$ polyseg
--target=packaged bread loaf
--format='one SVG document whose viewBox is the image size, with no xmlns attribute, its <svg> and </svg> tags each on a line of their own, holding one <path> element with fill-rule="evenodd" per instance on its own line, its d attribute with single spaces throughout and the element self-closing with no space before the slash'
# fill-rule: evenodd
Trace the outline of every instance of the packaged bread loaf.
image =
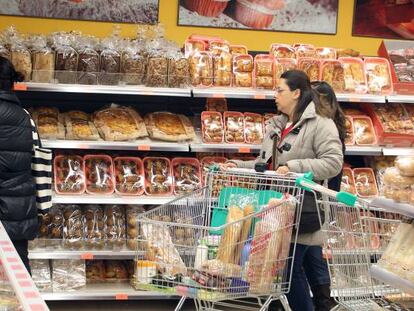
<svg viewBox="0 0 414 311">
<path fill-rule="evenodd" d="M 19 72 L 24 75 L 24 77 L 25 81 L 29 81 L 31 80 L 32 68 L 32 64 L 31 55 L 29 51 L 20 40 L 12 44 L 11 49 L 11 61 L 16 71 Z"/>
<path fill-rule="evenodd" d="M 217 86 L 230 86 L 231 84 L 232 72 L 232 54 L 228 52 L 223 52 L 219 54 L 214 54 L 213 58 L 214 70 L 214 85 Z"/>
<path fill-rule="evenodd" d="M 114 106 L 109 108 L 103 109 L 94 113 L 93 117 L 93 121 L 101 136 L 104 140 L 111 141 L 117 141 L 134 140 L 148 135 L 144 122 L 139 114 L 132 108 L 120 106 Z"/>
<path fill-rule="evenodd" d="M 296 53 L 296 57 L 299 59 L 300 58 L 312 58 L 316 57 L 316 51 L 314 47 L 314 46 L 307 44 L 299 44 L 295 46 Z"/>
<path fill-rule="evenodd" d="M 85 241 L 85 245 L 87 249 L 103 249 L 105 245 L 105 242 L 106 218 L 103 207 L 94 205 L 90 205 L 85 207 L 84 212 L 85 222 L 84 237 Z"/>
<path fill-rule="evenodd" d="M 190 140 L 195 138 L 195 134 L 194 129 L 189 119 L 185 116 L 181 114 L 175 114 L 167 112 L 155 112 L 149 114 L 145 116 L 145 123 L 150 137 L 154 139 L 169 141 L 177 141 Z"/>
<path fill-rule="evenodd" d="M 98 131 L 95 126 L 91 119 L 90 115 L 84 112 L 80 111 L 70 111 L 66 113 L 65 112 L 64 116 L 66 131 L 66 139 L 73 140 L 99 140 L 100 138 Z"/>
<path fill-rule="evenodd" d="M 115 185 L 116 192 L 122 195 L 142 195 L 144 192 L 144 169 L 142 161 L 140 158 L 132 157 L 117 157 L 113 159 L 114 163 Z"/>
<path fill-rule="evenodd" d="M 96 85 L 98 82 L 98 74 L 100 67 L 100 56 L 96 49 L 96 39 L 90 37 L 86 37 L 81 39 L 79 43 L 78 54 L 78 83 L 81 84 Z"/>
<path fill-rule="evenodd" d="M 125 40 L 122 44 L 121 70 L 122 76 L 122 81 L 129 85 L 138 85 L 143 84 L 143 80 L 145 76 L 147 60 L 141 55 L 139 46 L 135 43 Z"/>
<path fill-rule="evenodd" d="M 296 53 L 295 49 L 291 46 L 286 44 L 272 44 L 270 50 L 270 54 L 279 59 L 280 58 L 296 58 Z"/>
<path fill-rule="evenodd" d="M 169 58 L 168 63 L 168 86 L 170 87 L 181 88 L 189 86 L 190 78 L 190 68 L 188 59 L 183 57 L 182 53 L 176 53 Z"/>
<path fill-rule="evenodd" d="M 168 227 L 161 224 L 154 224 L 147 222 L 141 224 L 141 229 L 147 245 L 147 259 L 155 262 L 157 265 L 163 276 L 173 278 L 178 275 L 186 275 L 187 271 L 185 264 L 173 243 Z"/>
<path fill-rule="evenodd" d="M 47 83 L 51 83 L 54 77 L 55 61 L 55 52 L 50 48 L 47 45 L 46 39 L 43 37 L 36 37 L 35 45 L 32 48 L 32 81 L 35 82 Z"/>
<path fill-rule="evenodd" d="M 65 248 L 79 250 L 83 245 L 84 228 L 84 224 L 82 212 L 80 207 L 76 205 L 70 205 L 65 207 L 63 211 L 64 219 L 63 236 L 63 240 Z"/>
<path fill-rule="evenodd" d="M 148 64 L 146 78 L 146 85 L 152 87 L 166 87 L 168 84 L 168 60 L 166 57 L 159 55 L 154 55 L 148 58 Z"/>
<path fill-rule="evenodd" d="M 140 235 L 141 231 L 139 227 L 138 220 L 138 216 L 143 213 L 145 213 L 145 209 L 141 206 L 128 206 L 126 210 L 127 232 L 127 247 L 132 250 L 144 250 L 143 239 Z"/>
<path fill-rule="evenodd" d="M 108 85 L 118 85 L 120 80 L 121 64 L 121 55 L 118 50 L 119 44 L 119 40 L 112 38 L 107 39 L 103 40 L 101 48 L 100 59 L 100 65 L 99 84 Z"/>
<path fill-rule="evenodd" d="M 320 73 L 320 66 L 321 64 L 319 60 L 315 58 L 302 58 L 298 59 L 298 69 L 304 71 L 307 75 L 309 78 L 311 82 L 320 80 L 319 79 Z"/>
<path fill-rule="evenodd" d="M 344 69 L 345 91 L 353 93 L 365 93 L 367 89 L 367 85 L 365 72 L 365 68 L 364 64 L 362 60 L 357 58 L 349 58 L 343 57 L 338 59 L 341 62 Z"/>
<path fill-rule="evenodd" d="M 345 88 L 344 70 L 343 66 L 341 62 L 336 60 L 324 60 L 321 65 L 321 80 L 326 82 L 331 85 L 333 89 L 337 92 L 344 92 Z"/>
<path fill-rule="evenodd" d="M 71 44 L 71 39 L 70 35 L 66 34 L 57 34 L 54 38 L 54 48 L 56 52 L 55 60 L 55 79 L 59 82 L 57 83 L 73 84 L 77 83 L 78 55 L 78 54 L 74 47 Z"/>
<path fill-rule="evenodd" d="M 254 67 L 254 61 L 252 56 L 247 54 L 243 54 L 241 55 L 237 55 L 233 57 L 233 72 L 252 72 Z"/>
<path fill-rule="evenodd" d="M 185 53 L 185 57 L 188 57 L 193 54 L 198 52 L 205 51 L 206 49 L 206 45 L 204 41 L 195 39 L 187 39 L 184 44 Z"/>
<path fill-rule="evenodd" d="M 57 108 L 51 107 L 38 107 L 40 108 L 33 109 L 31 114 L 33 119 L 37 126 L 38 132 L 41 139 L 64 139 L 65 137 L 64 118 Z"/>
<path fill-rule="evenodd" d="M 213 55 L 218 55 L 224 53 L 229 53 L 230 51 L 230 46 L 228 42 L 224 40 L 220 39 L 212 39 L 214 40 L 209 40 L 208 44 L 209 50 Z"/>
<path fill-rule="evenodd" d="M 125 211 L 123 207 L 115 205 L 111 206 L 105 206 L 104 211 L 106 224 L 104 228 L 104 236 L 107 248 L 112 249 L 121 249 L 125 246 L 126 238 L 126 220 Z"/>
<path fill-rule="evenodd" d="M 86 192 L 90 194 L 112 194 L 114 191 L 113 164 L 111 156 L 106 155 L 85 155 L 84 158 L 85 167 L 86 187 Z"/>
</svg>

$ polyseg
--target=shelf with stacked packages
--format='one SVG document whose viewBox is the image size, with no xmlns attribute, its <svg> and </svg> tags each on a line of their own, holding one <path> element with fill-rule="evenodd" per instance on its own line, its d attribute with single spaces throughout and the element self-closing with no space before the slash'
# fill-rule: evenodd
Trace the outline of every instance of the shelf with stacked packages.
<svg viewBox="0 0 414 311">
<path fill-rule="evenodd" d="M 48 311 L 49 309 L 42 298 L 40 293 L 25 267 L 8 236 L 1 222 L 0 223 L 0 310 L 43 311 Z"/>
<path fill-rule="evenodd" d="M 160 27 L 151 32 L 139 26 L 140 31 L 135 39 L 122 39 L 115 33 L 107 38 L 99 39 L 74 32 L 59 32 L 44 36 L 32 35 L 30 40 L 11 27 L 0 34 L 0 54 L 10 58 L 19 71 L 25 72 L 26 81 L 14 85 L 24 107 L 29 110 L 38 127 L 43 147 L 53 149 L 53 206 L 48 214 L 41 216 L 39 238 L 30 243 L 30 255 L 34 280 L 45 300 L 118 299 L 178 299 L 177 295 L 168 289 L 164 293 L 136 290 L 136 270 L 154 271 L 153 265 L 136 262 L 135 258 L 145 259 L 148 255 L 139 243 L 142 233 L 137 217 L 171 202 L 203 187 L 210 167 L 231 159 L 252 160 L 258 156 L 263 139 L 268 134 L 268 126 L 275 114 L 274 96 L 278 81 L 284 71 L 297 68 L 305 71 L 312 80 L 325 80 L 333 86 L 347 118 L 347 131 L 344 173 L 342 188 L 375 203 L 379 201 L 409 215 L 411 201 L 403 200 L 396 205 L 384 187 L 383 175 L 387 167 L 394 167 L 394 156 L 414 155 L 414 95 L 395 93 L 407 88 L 406 83 L 399 85 L 394 76 L 395 72 L 405 79 L 411 53 L 399 51 L 381 54 L 382 58 L 363 57 L 356 50 L 312 47 L 308 44 L 287 45 L 275 43 L 268 50 L 259 53 L 248 51 L 245 46 L 232 44 L 221 38 L 192 35 L 184 43 L 184 48 L 164 39 Z M 402 54 L 406 64 L 398 63 Z M 395 192 L 400 196 L 411 191 Z M 412 188 L 406 182 L 405 191 Z M 167 216 L 160 221 L 170 222 Z"/>
</svg>

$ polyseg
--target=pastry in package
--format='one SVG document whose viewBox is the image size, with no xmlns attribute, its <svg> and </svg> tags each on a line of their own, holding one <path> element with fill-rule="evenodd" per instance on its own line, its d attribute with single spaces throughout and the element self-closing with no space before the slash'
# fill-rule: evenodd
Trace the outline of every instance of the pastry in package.
<svg viewBox="0 0 414 311">
<path fill-rule="evenodd" d="M 148 195 L 168 195 L 172 193 L 171 165 L 169 159 L 166 158 L 148 157 L 143 160 L 144 165 L 145 177 L 145 193 Z"/>
<path fill-rule="evenodd" d="M 116 157 L 114 160 L 115 186 L 115 191 L 122 195 L 142 195 L 144 192 L 144 169 L 142 161 L 140 158 L 130 157 Z"/>
<path fill-rule="evenodd" d="M 181 194 L 190 193 L 201 187 L 201 173 L 200 164 L 198 160 L 194 158 L 174 158 L 171 163 L 173 172 L 174 182 L 174 192 L 177 194 Z"/>
<path fill-rule="evenodd" d="M 229 143 L 244 143 L 244 117 L 242 113 L 238 112 L 231 112 L 229 111 L 224 113 L 225 135 L 225 141 Z"/>
<path fill-rule="evenodd" d="M 91 194 L 112 194 L 114 191 L 113 166 L 112 157 L 105 155 L 86 155 L 84 158 L 85 165 L 86 187 L 86 191 Z"/>
<path fill-rule="evenodd" d="M 73 140 L 99 140 L 100 138 L 98 131 L 95 126 L 91 119 L 90 115 L 84 112 L 80 111 L 71 111 L 64 114 L 65 125 L 66 129 L 66 139 Z"/>
<path fill-rule="evenodd" d="M 51 107 L 39 107 L 39 108 L 32 110 L 32 117 L 37 127 L 39 135 L 41 139 L 64 139 L 65 137 L 64 119 L 62 115 L 57 108 Z"/>
<path fill-rule="evenodd" d="M 80 194 L 84 193 L 85 189 L 84 162 L 82 157 L 74 155 L 59 155 L 54 158 L 54 181 L 55 191 L 60 194 Z"/>
<path fill-rule="evenodd" d="M 210 143 L 219 143 L 223 142 L 224 138 L 224 129 L 222 117 L 221 113 L 215 112 L 206 111 L 202 113 L 201 117 L 202 127 L 202 136 L 203 142 Z"/>
<path fill-rule="evenodd" d="M 263 140 L 264 135 L 263 130 L 263 119 L 261 115 L 259 114 L 249 113 L 245 113 L 244 116 L 244 126 L 245 138 L 245 142 L 249 144 L 261 144 Z"/>
<path fill-rule="evenodd" d="M 195 132 L 193 127 L 189 119 L 185 116 L 181 114 L 175 114 L 167 112 L 155 112 L 149 114 L 145 116 L 145 123 L 150 137 L 154 139 L 162 140 L 167 141 L 177 141 L 190 140 L 195 138 Z"/>
</svg>

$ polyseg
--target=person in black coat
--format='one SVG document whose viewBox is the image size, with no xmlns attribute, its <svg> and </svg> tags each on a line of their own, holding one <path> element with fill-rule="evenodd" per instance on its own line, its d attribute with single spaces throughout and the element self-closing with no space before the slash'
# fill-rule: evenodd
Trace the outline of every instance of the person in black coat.
<svg viewBox="0 0 414 311">
<path fill-rule="evenodd" d="M 27 269 L 30 272 L 28 256 L 28 241 L 33 239 L 37 236 L 38 228 L 38 223 L 36 201 L 36 190 L 35 181 L 31 169 L 33 144 L 32 127 L 29 114 L 22 108 L 17 96 L 12 92 L 14 82 L 22 82 L 24 77 L 20 73 L 16 72 L 10 61 L 3 57 L 0 57 L 0 220 L 13 243 Z"/>
</svg>

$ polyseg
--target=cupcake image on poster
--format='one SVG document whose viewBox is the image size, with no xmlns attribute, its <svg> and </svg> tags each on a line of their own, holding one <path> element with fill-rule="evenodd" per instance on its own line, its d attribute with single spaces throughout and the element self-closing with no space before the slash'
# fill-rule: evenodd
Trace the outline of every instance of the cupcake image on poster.
<svg viewBox="0 0 414 311">
<path fill-rule="evenodd" d="M 252 29 L 259 30 L 318 33 L 335 34 L 337 25 L 338 0 L 180 0 L 179 5 L 179 25 L 186 26 L 196 26 L 220 28 Z"/>
</svg>

